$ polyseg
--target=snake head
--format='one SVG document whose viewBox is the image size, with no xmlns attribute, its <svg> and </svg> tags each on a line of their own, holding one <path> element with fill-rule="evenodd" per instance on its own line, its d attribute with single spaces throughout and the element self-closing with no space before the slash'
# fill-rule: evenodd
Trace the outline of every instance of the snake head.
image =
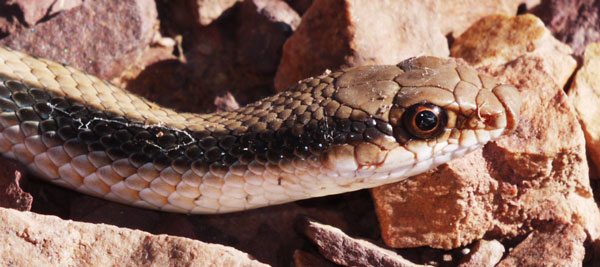
<svg viewBox="0 0 600 267">
<path fill-rule="evenodd" d="M 520 107 L 519 93 L 514 86 L 500 82 L 490 76 L 482 74 L 463 63 L 452 59 L 443 59 L 431 57 L 420 57 L 406 60 L 395 66 L 378 66 L 360 67 L 348 70 L 338 78 L 335 99 L 351 107 L 365 112 L 369 118 L 376 119 L 377 125 L 367 137 L 357 143 L 332 146 L 325 157 L 325 165 L 331 168 L 340 168 L 356 174 L 354 183 L 363 188 L 397 181 L 433 168 L 476 149 L 508 132 L 512 131 L 517 127 Z"/>
</svg>

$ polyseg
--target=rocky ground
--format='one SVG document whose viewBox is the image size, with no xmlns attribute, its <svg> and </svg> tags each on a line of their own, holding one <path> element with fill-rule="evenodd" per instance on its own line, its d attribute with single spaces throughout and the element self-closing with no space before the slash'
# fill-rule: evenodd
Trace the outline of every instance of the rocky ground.
<svg viewBox="0 0 600 267">
<path fill-rule="evenodd" d="M 46 183 L 28 174 L 25 167 L 11 160 L 0 159 L 0 231 L 0 261 L 20 265 L 132 265 L 153 264 L 231 266 L 332 266 L 339 265 L 362 266 L 600 266 L 600 213 L 597 202 L 600 191 L 600 47 L 600 1 L 585 0 L 418 1 L 300 0 L 210 0 L 44 1 L 0 0 L 0 44 L 81 68 L 161 104 L 184 111 L 203 112 L 235 108 L 286 88 L 297 80 L 337 68 L 370 64 L 394 64 L 410 56 L 427 55 L 461 58 L 478 69 L 515 85 L 520 90 L 523 103 L 517 132 L 490 143 L 482 149 L 404 182 L 362 191 L 224 215 L 191 216 L 138 209 L 75 193 Z"/>
</svg>

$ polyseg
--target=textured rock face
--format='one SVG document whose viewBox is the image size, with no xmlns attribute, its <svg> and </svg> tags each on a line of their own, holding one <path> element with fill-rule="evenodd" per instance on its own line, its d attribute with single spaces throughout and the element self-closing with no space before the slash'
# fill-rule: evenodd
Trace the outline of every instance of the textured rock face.
<svg viewBox="0 0 600 267">
<path fill-rule="evenodd" d="M 479 267 L 487 266 L 491 267 L 496 266 L 501 259 L 505 251 L 504 247 L 499 241 L 495 240 L 487 241 L 489 240 L 479 240 L 473 247 L 471 253 L 465 257 L 462 261 L 459 266 L 462 267 Z"/>
<path fill-rule="evenodd" d="M 576 75 L 568 94 L 580 120 L 585 135 L 589 158 L 594 165 L 596 171 L 600 169 L 600 106 L 597 104 L 600 103 L 600 43 L 592 43 L 585 50 L 583 65 Z M 593 178 L 599 178 L 600 174 L 594 171 Z"/>
<path fill-rule="evenodd" d="M 177 266 L 193 264 L 198 264 L 208 266 L 268 266 L 253 259 L 245 253 L 221 245 L 209 244 L 184 238 L 161 235 L 152 235 L 142 231 L 119 228 L 112 226 L 66 221 L 53 216 L 46 216 L 0 208 L 0 241 L 3 245 L 0 249 L 0 258 L 4 264 L 18 266 L 139 266 L 148 264 L 162 266 Z"/>
<path fill-rule="evenodd" d="M 395 266 L 412 267 L 425 266 L 412 263 L 398 255 L 392 251 L 381 248 L 367 241 L 352 238 L 347 235 L 337 228 L 319 223 L 313 220 L 307 218 L 299 219 L 298 230 L 302 232 L 317 245 L 322 255 L 334 263 L 344 266 Z"/>
<path fill-rule="evenodd" d="M 513 249 L 506 258 L 501 261 L 497 266 L 501 267 L 518 266 L 538 266 L 542 260 L 542 266 L 581 266 L 584 259 L 585 253 L 583 246 L 586 236 L 585 231 L 578 225 L 554 225 L 550 224 L 545 227 L 534 231 L 522 242 Z"/>
<path fill-rule="evenodd" d="M 330 69 L 361 64 L 396 63 L 406 57 L 422 55 L 449 55 L 464 59 L 485 71 L 518 85 L 522 92 L 524 116 L 516 133 L 460 160 L 396 186 L 373 190 L 385 239 L 399 246 L 461 247 L 450 251 L 428 248 L 380 249 L 357 238 L 383 242 L 369 192 L 363 191 L 237 213 L 212 216 L 191 216 L 143 210 L 108 202 L 42 183 L 13 161 L 0 160 L 0 206 L 95 223 L 86 225 L 15 212 L 0 212 L 5 222 L 17 227 L 27 220 L 27 229 L 38 229 L 32 245 L 18 238 L 12 240 L 24 246 L 2 251 L 8 260 L 20 254 L 43 266 L 49 255 L 34 254 L 42 244 L 58 258 L 78 263 L 90 258 L 95 247 L 79 246 L 78 250 L 66 244 L 71 228 L 107 240 L 98 248 L 119 255 L 132 255 L 145 248 L 153 258 L 131 260 L 131 265 L 168 263 L 167 258 L 177 259 L 176 264 L 231 265 L 230 255 L 252 265 L 247 255 L 224 248 L 187 240 L 103 226 L 109 224 L 160 234 L 166 234 L 232 246 L 274 266 L 335 266 L 317 253 L 317 248 L 340 264 L 367 259 L 408 259 L 416 264 L 447 266 L 521 265 L 543 263 L 565 266 L 600 266 L 600 240 L 598 236 L 598 207 L 590 198 L 582 135 L 586 138 L 588 160 L 598 163 L 596 140 L 598 95 L 597 45 L 591 45 L 575 77 L 576 64 L 570 54 L 578 58 L 588 43 L 598 40 L 598 1 L 588 0 L 416 1 L 312 0 L 203 0 L 169 1 L 136 0 L 116 1 L 49 1 L 13 0 L 0 2 L 0 42 L 82 68 L 164 105 L 185 111 L 203 112 L 243 105 L 273 93 L 275 72 L 279 90 L 288 82 Z M 307 214 L 330 226 L 313 227 L 312 240 L 293 230 L 297 215 Z M 194 249 L 206 246 L 210 254 L 204 263 Z M 512 17 L 518 12 L 537 14 L 546 25 L 533 16 Z M 593 193 L 598 197 L 600 180 L 592 180 Z M 565 84 L 570 87 L 568 100 L 560 90 Z M 573 109 L 576 113 L 585 135 L 580 130 Z M 213 261 L 218 254 L 223 261 Z M 497 13 L 506 15 L 485 17 Z"/>
<path fill-rule="evenodd" d="M 449 1 L 366 1 L 354 0 L 344 1 L 338 0 L 332 1 L 316 0 L 303 17 L 303 21 L 297 30 L 285 44 L 283 55 L 275 80 L 276 90 L 283 90 L 300 79 L 321 73 L 325 69 L 375 64 L 395 64 L 406 58 L 418 55 L 448 56 L 448 45 L 444 36 L 449 33 L 457 34 L 463 31 L 474 21 L 486 15 L 498 13 L 515 14 L 518 6 L 522 1 L 504 1 L 498 2 L 463 1 L 459 4 Z M 533 5 L 537 1 L 530 1 Z"/>
<path fill-rule="evenodd" d="M 496 15 L 483 18 L 475 23 L 462 35 L 457 38 L 451 49 L 451 56 L 462 58 L 475 67 L 503 64 L 513 60 L 520 56 L 525 55 L 537 56 L 545 59 L 544 64 L 545 71 L 549 73 L 560 87 L 564 86 L 575 69 L 577 62 L 569 55 L 573 52 L 570 47 L 556 40 L 540 19 L 532 15 L 524 15 L 513 17 L 509 17 L 502 15 Z"/>
<path fill-rule="evenodd" d="M 562 89 L 555 84 L 556 79 L 547 72 L 548 61 L 554 62 L 553 56 L 561 57 L 561 53 L 553 52 L 542 58 L 532 54 L 503 56 L 503 58 L 516 58 L 505 65 L 502 59 L 495 65 L 489 60 L 486 69 L 489 73 L 517 86 L 521 92 L 522 103 L 520 123 L 515 133 L 487 145 L 483 149 L 451 162 L 437 169 L 396 184 L 372 189 L 383 237 L 387 244 L 394 247 L 413 247 L 426 245 L 448 249 L 468 244 L 486 235 L 496 237 L 514 237 L 525 233 L 539 221 L 553 221 L 568 224 L 581 224 L 594 239 L 599 235 L 600 217 L 590 189 L 585 151 L 585 141 L 574 111 Z M 456 40 L 455 46 L 464 47 L 463 42 L 471 44 L 477 43 L 477 38 L 486 38 L 486 35 L 476 35 L 469 31 L 480 29 L 475 25 Z M 514 44 L 509 40 L 496 46 L 498 51 L 509 51 Z M 453 48 L 454 55 L 461 58 L 463 49 Z M 490 18 L 496 22 L 504 23 L 496 17 Z M 488 59 L 474 58 L 479 63 Z M 562 77 L 571 74 L 557 73 Z M 489 54 L 474 54 L 483 57 Z M 512 49 L 517 53 L 521 53 L 519 49 Z"/>
<path fill-rule="evenodd" d="M 0 44 L 55 60 L 59 62 L 68 62 L 73 66 L 96 74 L 105 79 L 110 79 L 123 71 L 140 56 L 152 39 L 157 25 L 157 13 L 154 1 L 150 0 L 136 0 L 136 1 L 101 3 L 93 1 L 87 1 L 82 5 L 66 11 L 55 19 L 36 25 L 35 30 L 26 29 L 16 32 L 1 40 Z M 105 21 L 111 23 L 97 23 L 100 21 Z M 74 42 L 80 45 L 73 46 Z"/>
<path fill-rule="evenodd" d="M 548 0 L 542 2 L 539 6 L 533 9 L 532 13 L 540 17 L 557 39 L 571 47 L 574 51 L 574 55 L 579 58 L 582 56 L 588 44 L 594 42 L 600 42 L 600 2 L 592 0 Z"/>
</svg>

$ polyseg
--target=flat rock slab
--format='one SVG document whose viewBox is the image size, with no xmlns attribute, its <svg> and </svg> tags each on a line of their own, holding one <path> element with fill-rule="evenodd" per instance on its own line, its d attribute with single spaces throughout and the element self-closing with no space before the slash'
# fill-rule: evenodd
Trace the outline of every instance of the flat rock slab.
<svg viewBox="0 0 600 267">
<path fill-rule="evenodd" d="M 232 248 L 215 244 L 209 244 L 185 238 L 162 235 L 153 235 L 143 231 L 126 229 L 108 225 L 76 222 L 63 220 L 54 216 L 39 215 L 32 213 L 0 208 L 0 244 L 0 261 L 4 264 L 15 266 L 140 266 L 145 265 L 168 266 L 269 266 L 252 259 L 249 255 Z"/>
</svg>

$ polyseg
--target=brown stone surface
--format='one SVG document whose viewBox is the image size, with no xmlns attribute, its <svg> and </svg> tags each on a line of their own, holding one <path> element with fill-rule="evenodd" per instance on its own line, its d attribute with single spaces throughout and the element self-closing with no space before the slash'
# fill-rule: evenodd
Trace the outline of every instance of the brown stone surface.
<svg viewBox="0 0 600 267">
<path fill-rule="evenodd" d="M 202 265 L 207 266 L 268 266 L 253 259 L 247 254 L 229 247 L 215 244 L 209 244 L 185 238 L 162 235 L 154 235 L 138 230 L 133 230 L 106 225 L 100 225 L 62 220 L 58 217 L 39 215 L 32 213 L 0 208 L 0 243 L 4 244 L 0 249 L 0 258 L 4 264 L 15 266 L 137 266 L 145 265 L 164 266 Z"/>
<path fill-rule="evenodd" d="M 506 64 L 488 70 L 489 73 L 517 86 L 521 92 L 522 105 L 519 125 L 515 133 L 488 144 L 484 148 L 444 165 L 437 169 L 396 184 L 376 188 L 372 190 L 384 240 L 392 247 L 415 247 L 424 245 L 448 249 L 468 244 L 484 236 L 510 238 L 526 233 L 540 221 L 550 221 L 583 225 L 586 232 L 594 239 L 598 237 L 600 225 L 600 214 L 592 196 L 588 175 L 588 168 L 585 153 L 585 140 L 573 109 L 564 93 L 545 71 L 543 58 L 524 56 Z"/>
<path fill-rule="evenodd" d="M 533 232 L 510 252 L 507 257 L 500 262 L 497 267 L 522 266 L 582 266 L 585 254 L 585 250 L 583 244 L 586 239 L 586 234 L 580 225 L 554 225 L 550 224 Z"/>
<path fill-rule="evenodd" d="M 33 198 L 29 193 L 23 191 L 20 186 L 20 181 L 22 176 L 21 171 L 22 166 L 19 164 L 10 160 L 2 160 L 2 164 L 0 164 L 0 207 L 9 208 L 24 211 L 28 211 L 31 209 Z"/>
<path fill-rule="evenodd" d="M 8 0 L 4 5 L 11 5 L 19 7 L 22 13 L 23 19 L 27 25 L 32 26 L 45 17 L 53 15 L 61 11 L 66 10 L 73 8 L 82 4 L 82 0 L 69 0 L 65 1 L 47 0 Z"/>
<path fill-rule="evenodd" d="M 409 57 L 420 55 L 448 56 L 448 43 L 444 36 L 450 33 L 457 35 L 463 32 L 471 23 L 484 16 L 498 13 L 510 15 L 516 14 L 518 4 L 525 3 L 532 7 L 540 0 L 522 1 L 516 0 L 492 1 L 438 1 L 434 0 L 422 1 L 409 0 L 403 1 L 378 1 L 338 0 L 332 1 L 316 0 L 303 17 L 301 25 L 285 45 L 280 67 L 275 78 L 275 88 L 281 91 L 300 79 L 321 73 L 326 69 L 374 64 L 394 64 Z"/>
<path fill-rule="evenodd" d="M 483 240 L 483 239 L 476 242 L 476 243 L 471 250 L 470 254 L 469 254 L 461 260 L 459 267 L 494 267 L 502 259 L 505 249 L 503 245 L 499 241 L 495 240 Z"/>
<path fill-rule="evenodd" d="M 196 19 L 200 25 L 204 26 L 208 25 L 221 16 L 223 12 L 229 9 L 237 3 L 243 0 L 188 0 L 190 8 L 191 8 Z"/>
<path fill-rule="evenodd" d="M 600 169 L 600 75 L 600 43 L 591 43 L 587 48 L 584 56 L 583 65 L 577 72 L 568 93 L 571 102 L 575 108 L 585 135 L 586 141 L 586 145 L 589 158 L 594 165 L 592 178 L 600 178 L 600 174 L 596 171 Z"/>
<path fill-rule="evenodd" d="M 580 58 L 583 54 L 586 47 L 589 43 L 596 42 L 600 42 L 600 1 L 592 0 L 547 0 L 531 11 L 542 19 L 549 29 L 557 39 L 571 46 L 574 51 L 574 55 Z"/>
<path fill-rule="evenodd" d="M 22 29 L 1 40 L 0 44 L 36 55 L 43 56 L 61 62 L 67 62 L 71 65 L 107 79 L 113 78 L 123 71 L 138 58 L 151 41 L 155 33 L 158 21 L 154 1 L 150 0 L 138 0 L 134 1 L 86 1 L 83 5 L 61 13 L 52 19 L 38 24 L 33 28 Z"/>
<path fill-rule="evenodd" d="M 367 241 L 353 238 L 347 235 L 339 229 L 332 226 L 320 223 L 306 217 L 300 217 L 297 222 L 298 231 L 304 233 L 318 248 L 320 252 L 324 257 L 337 264 L 345 266 L 404 266 L 408 267 L 425 266 L 415 264 L 403 258 L 394 252 L 377 246 Z"/>
<path fill-rule="evenodd" d="M 483 18 L 474 24 L 463 34 L 457 38 L 451 49 L 451 56 L 462 58 L 475 67 L 502 64 L 513 60 L 522 55 L 528 55 L 544 57 L 545 69 L 555 80 L 558 85 L 563 87 L 566 83 L 577 65 L 576 61 L 570 56 L 572 52 L 571 48 L 555 39 L 540 19 L 529 14 L 512 17 L 501 15 L 494 15 Z"/>
<path fill-rule="evenodd" d="M 447 42 L 439 27 L 425 10 L 422 5 L 415 1 L 397 2 L 368 2 L 335 0 L 337 1 L 316 0 L 305 14 L 299 27 L 284 45 L 284 50 L 280 65 L 275 78 L 275 88 L 283 90 L 299 80 L 322 72 L 326 69 L 372 64 L 393 64 L 411 56 L 425 54 L 437 56 L 448 56 Z"/>
</svg>

